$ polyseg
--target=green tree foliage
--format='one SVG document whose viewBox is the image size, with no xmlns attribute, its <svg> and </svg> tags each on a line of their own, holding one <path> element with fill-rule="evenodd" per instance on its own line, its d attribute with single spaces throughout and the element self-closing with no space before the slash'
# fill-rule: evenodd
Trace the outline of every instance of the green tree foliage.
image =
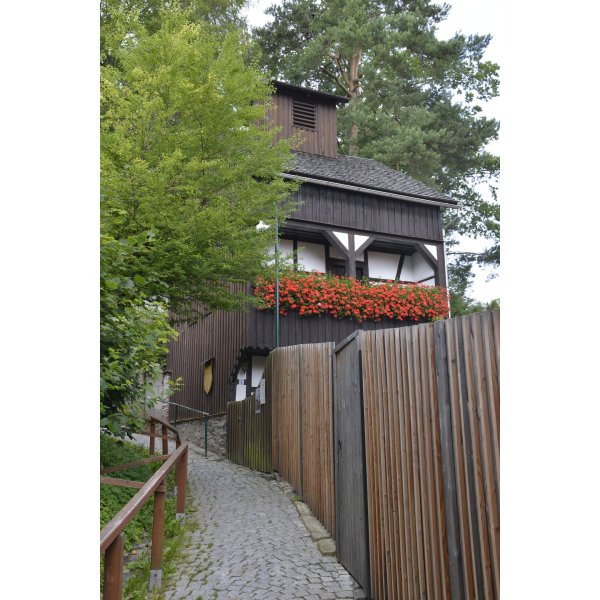
<svg viewBox="0 0 600 600">
<path fill-rule="evenodd" d="M 146 409 L 153 405 L 156 400 L 152 392 L 154 383 L 160 380 L 169 340 L 175 338 L 175 330 L 168 324 L 166 305 L 152 296 L 160 283 L 158 277 L 150 271 L 141 269 L 137 263 L 141 257 L 152 252 L 153 234 L 149 232 L 119 240 L 107 234 L 101 235 L 100 296 L 100 362 L 101 426 L 116 435 L 123 435 L 142 417 Z"/>
<path fill-rule="evenodd" d="M 450 310 L 452 316 L 464 315 L 485 310 L 494 310 L 500 308 L 500 299 L 494 299 L 488 302 L 479 302 L 468 295 L 468 288 L 473 276 L 472 270 L 473 264 L 473 256 L 467 253 L 457 255 L 452 268 L 449 272 L 449 287 L 453 292 L 450 298 Z"/>
<path fill-rule="evenodd" d="M 205 310 L 239 308 L 246 295 L 232 292 L 232 285 L 241 288 L 262 273 L 267 248 L 272 244 L 272 229 L 256 230 L 259 219 L 268 224 L 274 223 L 276 209 L 294 188 L 279 177 L 289 159 L 289 142 L 275 141 L 264 120 L 271 91 L 258 67 L 248 60 L 248 39 L 232 25 L 223 26 L 198 18 L 200 2 L 163 9 L 161 2 L 119 2 L 105 0 L 102 19 L 101 113 L 102 343 L 101 351 L 102 407 L 105 423 L 113 423 L 115 414 L 125 418 L 144 393 L 144 383 L 164 360 L 168 340 L 172 334 L 166 311 L 192 323 Z M 293 207 L 289 203 L 279 210 L 279 220 Z"/>
<path fill-rule="evenodd" d="M 500 160 L 485 149 L 488 142 L 497 138 L 499 122 L 481 115 L 481 104 L 498 94 L 498 66 L 483 58 L 490 36 L 457 34 L 447 41 L 437 39 L 436 28 L 448 15 L 449 5 L 437 5 L 427 0 L 286 0 L 268 10 L 275 20 L 253 32 L 263 52 L 265 65 L 275 77 L 346 96 L 350 102 L 339 110 L 338 127 L 341 152 L 375 159 L 447 193 L 462 202 L 461 212 L 447 211 L 445 223 L 448 236 L 459 234 L 491 239 L 492 249 L 478 256 L 470 255 L 470 260 L 492 265 L 499 264 L 499 207 L 494 193 Z"/>
</svg>

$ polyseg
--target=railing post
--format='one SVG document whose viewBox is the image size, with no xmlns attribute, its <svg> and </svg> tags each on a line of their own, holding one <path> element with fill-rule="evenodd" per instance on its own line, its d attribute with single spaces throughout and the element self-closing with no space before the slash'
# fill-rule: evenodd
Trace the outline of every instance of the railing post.
<svg viewBox="0 0 600 600">
<path fill-rule="evenodd" d="M 185 512 L 186 488 L 187 475 L 188 457 L 188 452 L 187 448 L 180 458 L 176 466 L 176 484 L 177 488 L 176 511 L 176 516 L 177 520 L 183 519 Z"/>
<path fill-rule="evenodd" d="M 162 425 L 162 451 L 163 455 L 168 454 L 168 430 L 166 425 Z"/>
<path fill-rule="evenodd" d="M 204 435 L 205 457 L 207 457 L 207 453 L 208 435 L 208 415 L 205 415 L 204 426 Z"/>
<path fill-rule="evenodd" d="M 150 421 L 150 442 L 149 453 L 150 455 L 154 455 L 155 451 L 155 422 L 153 418 L 151 416 Z"/>
<path fill-rule="evenodd" d="M 150 593 L 154 588 L 162 586 L 162 557 L 164 541 L 165 492 L 165 480 L 154 493 L 153 519 L 152 538 L 149 589 Z"/>
<path fill-rule="evenodd" d="M 123 533 L 120 533 L 105 551 L 104 572 L 103 600 L 121 600 L 122 596 L 123 567 L 124 553 L 124 544 Z"/>
</svg>

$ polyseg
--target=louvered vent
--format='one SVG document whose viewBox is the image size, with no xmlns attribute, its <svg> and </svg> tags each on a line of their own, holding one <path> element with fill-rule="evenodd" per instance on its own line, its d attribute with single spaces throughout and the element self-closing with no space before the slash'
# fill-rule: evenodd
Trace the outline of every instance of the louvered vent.
<svg viewBox="0 0 600 600">
<path fill-rule="evenodd" d="M 316 130 L 316 105 L 311 103 L 301 101 L 294 99 L 293 102 L 293 126 Z"/>
</svg>

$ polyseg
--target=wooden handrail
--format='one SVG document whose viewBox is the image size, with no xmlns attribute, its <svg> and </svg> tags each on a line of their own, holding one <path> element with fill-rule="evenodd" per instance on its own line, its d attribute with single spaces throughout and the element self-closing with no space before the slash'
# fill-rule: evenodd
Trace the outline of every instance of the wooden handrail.
<svg viewBox="0 0 600 600">
<path fill-rule="evenodd" d="M 188 443 L 184 442 L 170 457 L 165 464 L 160 467 L 146 483 L 144 487 L 132 498 L 102 530 L 100 536 L 100 549 L 103 553 L 106 549 L 125 527 L 141 509 L 154 491 L 158 488 L 173 466 L 178 462 L 180 458 L 188 449 Z"/>
<path fill-rule="evenodd" d="M 177 503 L 177 513 L 182 515 L 185 510 L 185 493 L 187 473 L 188 444 L 181 436 L 177 429 L 159 418 L 153 416 L 150 420 L 151 452 L 153 451 L 156 423 L 161 424 L 165 438 L 167 428 L 176 434 L 177 449 L 168 455 L 167 439 L 163 440 L 163 454 L 160 460 L 165 460 L 164 464 L 153 474 L 147 482 L 121 481 L 106 477 L 101 477 L 101 483 L 142 488 L 135 495 L 106 525 L 100 532 L 100 551 L 105 554 L 105 583 L 103 596 L 104 600 L 117 600 L 121 598 L 123 570 L 123 530 L 154 493 L 154 515 L 153 519 L 150 591 L 161 584 L 162 576 L 162 550 L 164 538 L 164 507 L 166 478 L 173 467 L 176 467 Z M 131 468 L 135 463 L 142 464 L 160 459 L 156 457 L 108 468 L 112 470 Z"/>
<path fill-rule="evenodd" d="M 156 456 L 152 456 L 148 458 L 121 464 L 114 466 L 101 469 L 100 474 L 104 474 L 126 470 L 154 462 L 163 462 L 168 460 L 169 455 L 158 455 Z"/>
<path fill-rule="evenodd" d="M 167 421 L 159 417 L 151 417 L 151 420 L 153 420 L 164 426 L 166 426 L 169 430 L 173 432 L 178 435 L 180 439 L 183 440 L 183 437 L 176 427 L 171 424 Z"/>
</svg>

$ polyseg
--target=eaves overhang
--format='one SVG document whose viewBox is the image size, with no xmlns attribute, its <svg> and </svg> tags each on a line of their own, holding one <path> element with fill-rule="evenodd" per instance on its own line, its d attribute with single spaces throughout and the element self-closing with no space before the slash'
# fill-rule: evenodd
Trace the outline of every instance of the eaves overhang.
<svg viewBox="0 0 600 600">
<path fill-rule="evenodd" d="M 345 184 L 337 181 L 319 178 L 309 177 L 293 173 L 280 173 L 280 177 L 287 179 L 344 190 L 357 192 L 412 202 L 437 206 L 447 208 L 461 208 L 460 202 L 449 199 L 445 201 L 425 196 L 421 196 L 404 193 L 391 192 L 375 188 Z"/>
</svg>

